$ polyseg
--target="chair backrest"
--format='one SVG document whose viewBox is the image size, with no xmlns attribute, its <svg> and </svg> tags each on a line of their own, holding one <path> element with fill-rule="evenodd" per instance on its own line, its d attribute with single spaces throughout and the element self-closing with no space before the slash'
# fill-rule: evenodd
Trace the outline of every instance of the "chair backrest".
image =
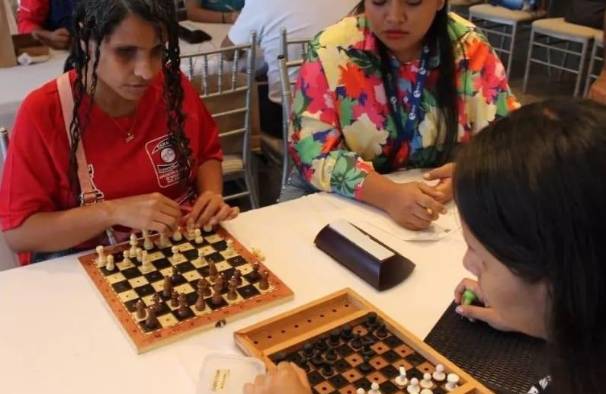
<svg viewBox="0 0 606 394">
<path fill-rule="evenodd" d="M 16 267 L 19 265 L 17 257 L 14 253 L 8 246 L 5 241 L 3 236 L 0 233 L 0 271 Z M 9 142 L 9 136 L 7 128 L 0 127 L 0 180 L 1 182 L 4 164 L 7 157 Z"/>
<path fill-rule="evenodd" d="M 308 53 L 311 39 L 307 38 L 303 39 L 288 39 L 287 29 L 282 29 L 281 34 L 281 51 L 278 60 L 280 75 L 283 122 L 283 155 L 282 188 L 286 184 L 290 170 L 290 164 L 288 148 L 289 127 L 293 95 L 293 88 L 296 82 L 299 69 Z"/>
</svg>

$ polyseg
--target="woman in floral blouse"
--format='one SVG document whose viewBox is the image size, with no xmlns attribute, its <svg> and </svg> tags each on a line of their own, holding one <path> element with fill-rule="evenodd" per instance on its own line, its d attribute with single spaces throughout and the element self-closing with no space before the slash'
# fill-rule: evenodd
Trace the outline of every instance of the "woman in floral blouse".
<svg viewBox="0 0 606 394">
<path fill-rule="evenodd" d="M 301 68 L 294 98 L 290 135 L 290 151 L 297 169 L 283 192 L 282 200 L 316 190 L 333 192 L 360 200 L 385 210 L 400 224 L 411 229 L 425 229 L 444 209 L 443 204 L 452 198 L 451 176 L 453 151 L 458 143 L 467 141 L 482 128 L 520 106 L 509 89 L 504 67 L 484 36 L 469 22 L 453 14 L 448 14 L 446 0 L 364 0 L 359 5 L 355 16 L 348 17 L 319 34 L 313 41 L 305 63 Z M 415 167 L 439 167 L 428 174 L 427 179 L 439 179 L 437 185 L 431 187 L 421 182 L 397 184 L 382 175 L 399 169 Z"/>
</svg>

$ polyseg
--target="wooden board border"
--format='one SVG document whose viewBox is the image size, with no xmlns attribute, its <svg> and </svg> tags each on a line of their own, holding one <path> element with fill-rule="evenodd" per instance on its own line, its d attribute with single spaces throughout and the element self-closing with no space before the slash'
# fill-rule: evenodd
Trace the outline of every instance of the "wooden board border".
<svg viewBox="0 0 606 394">
<path fill-rule="evenodd" d="M 245 354 L 259 358 L 269 367 L 274 367 L 273 363 L 269 357 L 273 354 L 295 346 L 329 332 L 333 328 L 340 326 L 348 322 L 355 321 L 370 312 L 375 312 L 386 323 L 387 327 L 409 346 L 433 364 L 443 364 L 447 371 L 456 373 L 461 379 L 461 387 L 451 392 L 455 394 L 488 394 L 493 392 L 430 346 L 421 340 L 408 330 L 385 314 L 381 310 L 370 303 L 350 288 L 346 288 L 297 308 L 240 330 L 234 333 L 234 339 L 237 345 Z M 307 316 L 315 310 L 325 308 L 327 304 L 340 299 L 347 299 L 354 307 L 349 314 L 349 318 L 340 317 L 336 320 L 327 319 L 324 325 L 313 329 L 305 334 L 291 338 L 287 338 L 264 349 L 255 344 L 255 338 L 261 333 L 271 334 L 276 329 L 283 326 L 286 321 L 290 322 L 294 318 Z"/>
</svg>

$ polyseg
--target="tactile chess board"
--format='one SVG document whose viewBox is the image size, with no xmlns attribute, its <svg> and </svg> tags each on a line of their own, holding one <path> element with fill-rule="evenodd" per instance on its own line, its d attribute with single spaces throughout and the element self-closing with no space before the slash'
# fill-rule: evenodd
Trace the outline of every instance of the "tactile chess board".
<svg viewBox="0 0 606 394">
<path fill-rule="evenodd" d="M 106 248 L 106 252 L 114 256 L 115 268 L 109 272 L 105 267 L 97 267 L 95 253 L 80 257 L 80 261 L 124 329 L 135 345 L 139 354 L 182 336 L 207 328 L 224 325 L 228 321 L 268 306 L 291 299 L 293 295 L 291 290 L 261 262 L 259 258 L 248 251 L 223 228 L 219 227 L 211 232 L 202 232 L 203 241 L 199 244 L 184 234 L 182 240 L 177 242 L 169 238 L 170 246 L 160 249 L 157 235 L 153 239 L 153 248 L 147 250 L 149 262 L 146 266 L 133 258 L 125 262 L 123 258 L 123 251 L 130 248 L 128 243 Z M 209 295 L 204 297 L 205 306 L 203 310 L 194 307 L 198 298 L 197 287 L 200 279 L 205 278 L 211 286 L 216 283 L 209 275 L 209 261 L 214 262 L 219 276 L 223 275 L 224 283 L 219 303 Z M 171 304 L 171 297 L 162 294 L 166 276 L 170 278 L 174 291 L 185 296 L 187 307 L 179 310 L 179 306 Z M 137 304 L 141 300 L 147 309 L 154 307 L 157 322 L 151 329 L 145 319 L 137 317 Z M 229 280 L 238 269 L 241 279 L 236 289 L 236 299 L 230 300 L 227 296 Z M 261 289 L 259 272 L 268 271 L 268 289 Z M 171 250 L 174 245 L 180 250 L 176 259 Z M 258 264 L 258 270 L 252 268 Z"/>
<path fill-rule="evenodd" d="M 346 289 L 290 312 L 235 333 L 235 340 L 244 352 L 262 359 L 268 365 L 274 365 L 282 361 L 294 362 L 306 372 L 314 394 L 356 394 L 358 389 L 369 390 L 374 382 L 382 394 L 408 394 L 408 385 L 398 385 L 399 369 L 404 366 L 409 383 L 415 377 L 420 383 L 428 372 L 432 376 L 430 389 L 433 394 L 450 393 L 490 393 L 491 391 L 437 352 L 352 291 Z M 459 381 L 454 389 L 447 387 L 446 377 L 449 373 L 459 376 Z M 433 380 L 433 374 L 440 363 L 444 369 L 444 380 Z"/>
</svg>

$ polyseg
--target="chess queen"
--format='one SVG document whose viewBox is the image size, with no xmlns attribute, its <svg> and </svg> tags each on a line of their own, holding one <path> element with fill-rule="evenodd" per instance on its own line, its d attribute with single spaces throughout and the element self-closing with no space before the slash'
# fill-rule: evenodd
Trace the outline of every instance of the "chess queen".
<svg viewBox="0 0 606 394">
<path fill-rule="evenodd" d="M 228 206 L 222 199 L 222 152 L 219 144 L 217 127 L 192 85 L 180 71 L 179 50 L 174 2 L 170 0 L 81 0 L 75 10 L 71 54 L 71 71 L 31 92 L 21 106 L 13 129 L 0 192 L 0 216 L 7 243 L 16 252 L 34 252 L 30 259 L 23 253 L 22 261 L 39 261 L 54 253 L 91 247 L 102 242 L 101 237 L 111 226 L 159 231 L 173 231 L 182 220 L 189 219 L 202 226 L 236 217 L 238 210 Z M 180 205 L 190 205 L 191 211 L 184 219 Z"/>
</svg>

